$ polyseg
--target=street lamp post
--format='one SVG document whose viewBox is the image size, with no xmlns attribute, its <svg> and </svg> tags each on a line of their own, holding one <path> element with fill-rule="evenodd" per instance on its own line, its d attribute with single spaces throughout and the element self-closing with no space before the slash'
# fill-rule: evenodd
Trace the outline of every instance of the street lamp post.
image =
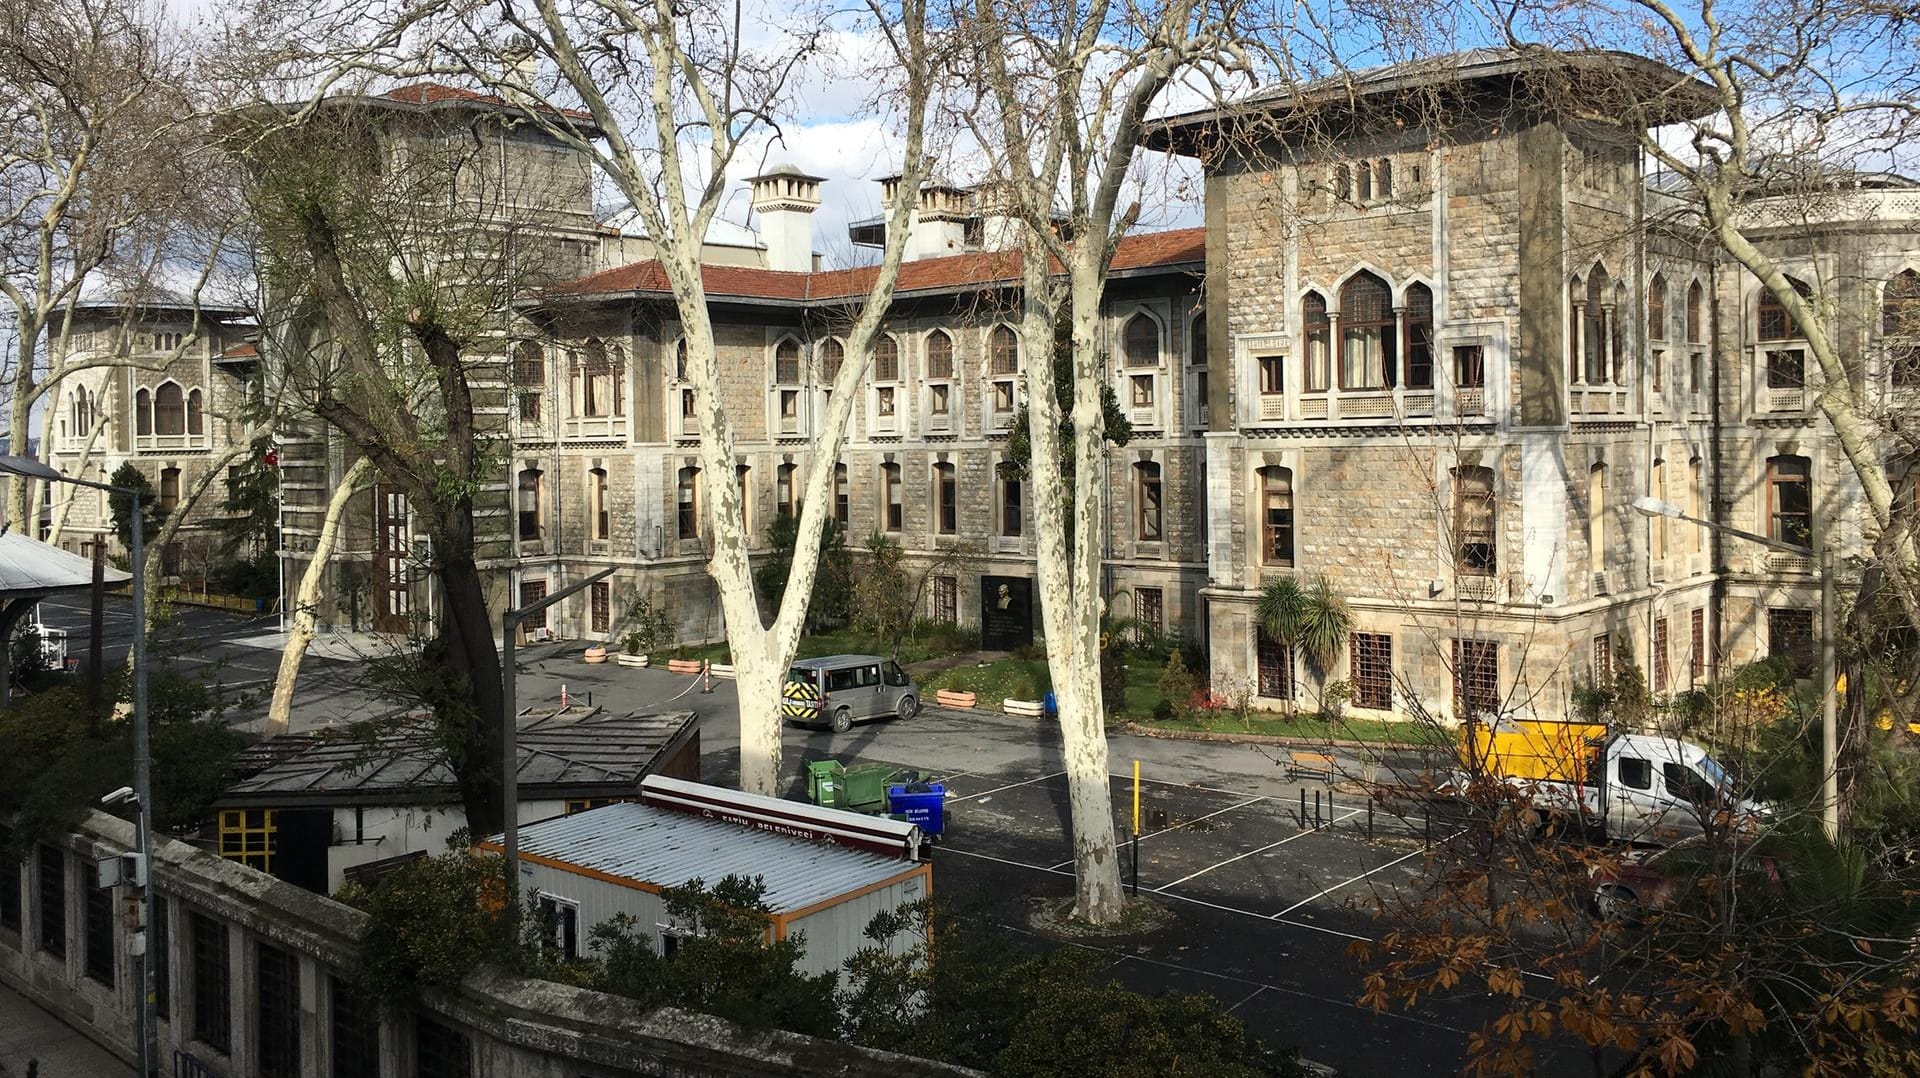
<svg viewBox="0 0 1920 1078">
<path fill-rule="evenodd" d="M 1786 542 L 1685 514 L 1679 507 L 1653 497 L 1641 497 L 1632 502 L 1632 509 L 1646 516 L 1660 516 L 1690 523 L 1801 557 L 1818 558 L 1821 578 L 1821 610 L 1820 614 L 1822 702 L 1822 820 L 1829 839 L 1839 838 L 1837 759 L 1836 649 L 1833 628 L 1834 588 L 1833 556 L 1831 544 L 1827 543 L 1817 552 L 1810 547 Z"/>
<path fill-rule="evenodd" d="M 510 916 L 517 913 L 519 899 L 517 793 L 517 697 L 515 659 L 515 635 L 523 620 L 613 575 L 616 569 L 608 568 L 525 606 L 503 611 L 502 686 L 504 717 L 502 734 L 503 754 L 502 798 L 504 807 L 503 820 L 503 847 L 507 885 L 506 896 Z"/>
<path fill-rule="evenodd" d="M 155 898 L 150 880 L 152 845 L 151 755 L 148 723 L 145 606 L 145 562 L 143 518 L 140 491 L 68 476 L 35 459 L 0 454 L 0 473 L 25 479 L 64 483 L 129 497 L 131 506 L 130 542 L 133 632 L 131 647 L 133 668 L 132 700 L 135 749 L 136 848 L 137 860 L 133 883 L 142 910 L 139 936 L 140 982 L 136 1010 L 139 1074 L 144 1078 L 158 1073 L 157 1029 L 153 989 L 155 960 L 147 934 L 155 922 Z"/>
</svg>

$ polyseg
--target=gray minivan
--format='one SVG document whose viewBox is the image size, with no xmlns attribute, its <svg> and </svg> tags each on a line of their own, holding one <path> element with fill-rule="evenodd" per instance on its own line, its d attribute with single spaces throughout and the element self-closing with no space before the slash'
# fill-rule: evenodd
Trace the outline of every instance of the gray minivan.
<svg viewBox="0 0 1920 1078">
<path fill-rule="evenodd" d="M 790 721 L 811 725 L 826 724 L 836 732 L 845 732 L 855 721 L 893 717 L 908 719 L 918 712 L 919 688 L 896 662 L 874 655 L 839 655 L 798 661 L 791 666 L 783 692 L 783 716 Z"/>
</svg>

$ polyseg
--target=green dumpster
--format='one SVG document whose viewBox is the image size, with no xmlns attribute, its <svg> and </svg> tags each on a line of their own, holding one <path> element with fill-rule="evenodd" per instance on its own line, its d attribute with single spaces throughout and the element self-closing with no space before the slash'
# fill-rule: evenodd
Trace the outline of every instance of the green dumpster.
<svg viewBox="0 0 1920 1078">
<path fill-rule="evenodd" d="M 887 804 L 887 787 L 901 771 L 891 765 L 873 764 L 843 769 L 842 789 L 843 807 L 858 812 L 873 814 L 884 812 Z"/>
<path fill-rule="evenodd" d="M 818 806 L 832 808 L 845 808 L 845 769 L 838 761 L 829 759 L 809 762 L 807 766 L 808 772 L 808 792 L 811 802 Z"/>
</svg>

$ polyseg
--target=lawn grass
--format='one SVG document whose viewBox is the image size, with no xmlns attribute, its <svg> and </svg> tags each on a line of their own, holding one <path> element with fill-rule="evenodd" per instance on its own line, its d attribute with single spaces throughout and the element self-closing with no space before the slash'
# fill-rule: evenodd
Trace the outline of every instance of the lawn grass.
<svg viewBox="0 0 1920 1078">
<path fill-rule="evenodd" d="M 1447 733 L 1425 723 L 1356 718 L 1330 721 L 1316 715 L 1300 714 L 1291 717 L 1277 713 L 1251 712 L 1244 721 L 1236 712 L 1196 712 L 1191 719 L 1134 719 L 1143 725 L 1174 732 L 1197 732 L 1291 737 L 1320 742 L 1336 740 L 1432 747 L 1440 747 L 1451 743 Z"/>
<path fill-rule="evenodd" d="M 978 632 L 955 627 L 929 624 L 918 627 L 901 641 L 898 661 L 906 665 L 957 653 L 978 650 Z M 888 654 L 888 644 L 849 628 L 829 632 L 801 636 L 795 658 L 803 659 L 842 654 Z M 729 645 L 724 641 L 713 644 L 675 648 L 670 657 L 724 663 L 730 660 Z"/>
<path fill-rule="evenodd" d="M 977 693 L 979 706 L 996 710 L 1004 699 L 1039 701 L 1052 689 L 1046 657 L 1024 658 L 1009 657 L 978 665 L 956 667 L 930 675 L 923 681 L 923 692 L 930 697 L 933 692 L 942 690 Z M 1162 668 L 1145 658 L 1126 663 L 1128 679 L 1123 704 L 1117 717 L 1124 719 L 1143 719 L 1152 716 L 1163 699 L 1157 685 Z"/>
</svg>

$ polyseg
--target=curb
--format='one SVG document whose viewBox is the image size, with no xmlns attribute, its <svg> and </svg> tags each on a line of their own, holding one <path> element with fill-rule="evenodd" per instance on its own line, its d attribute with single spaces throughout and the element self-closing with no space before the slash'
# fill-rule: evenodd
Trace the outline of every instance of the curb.
<svg viewBox="0 0 1920 1078">
<path fill-rule="evenodd" d="M 1379 749 L 1419 749 L 1429 747 L 1418 743 L 1369 741 L 1349 739 L 1323 739 L 1295 736 L 1248 733 L 1240 734 L 1200 731 L 1170 730 L 1129 721 L 1121 726 L 1124 732 L 1138 736 L 1162 739 L 1235 744 L 1261 744 L 1324 748 Z"/>
</svg>

